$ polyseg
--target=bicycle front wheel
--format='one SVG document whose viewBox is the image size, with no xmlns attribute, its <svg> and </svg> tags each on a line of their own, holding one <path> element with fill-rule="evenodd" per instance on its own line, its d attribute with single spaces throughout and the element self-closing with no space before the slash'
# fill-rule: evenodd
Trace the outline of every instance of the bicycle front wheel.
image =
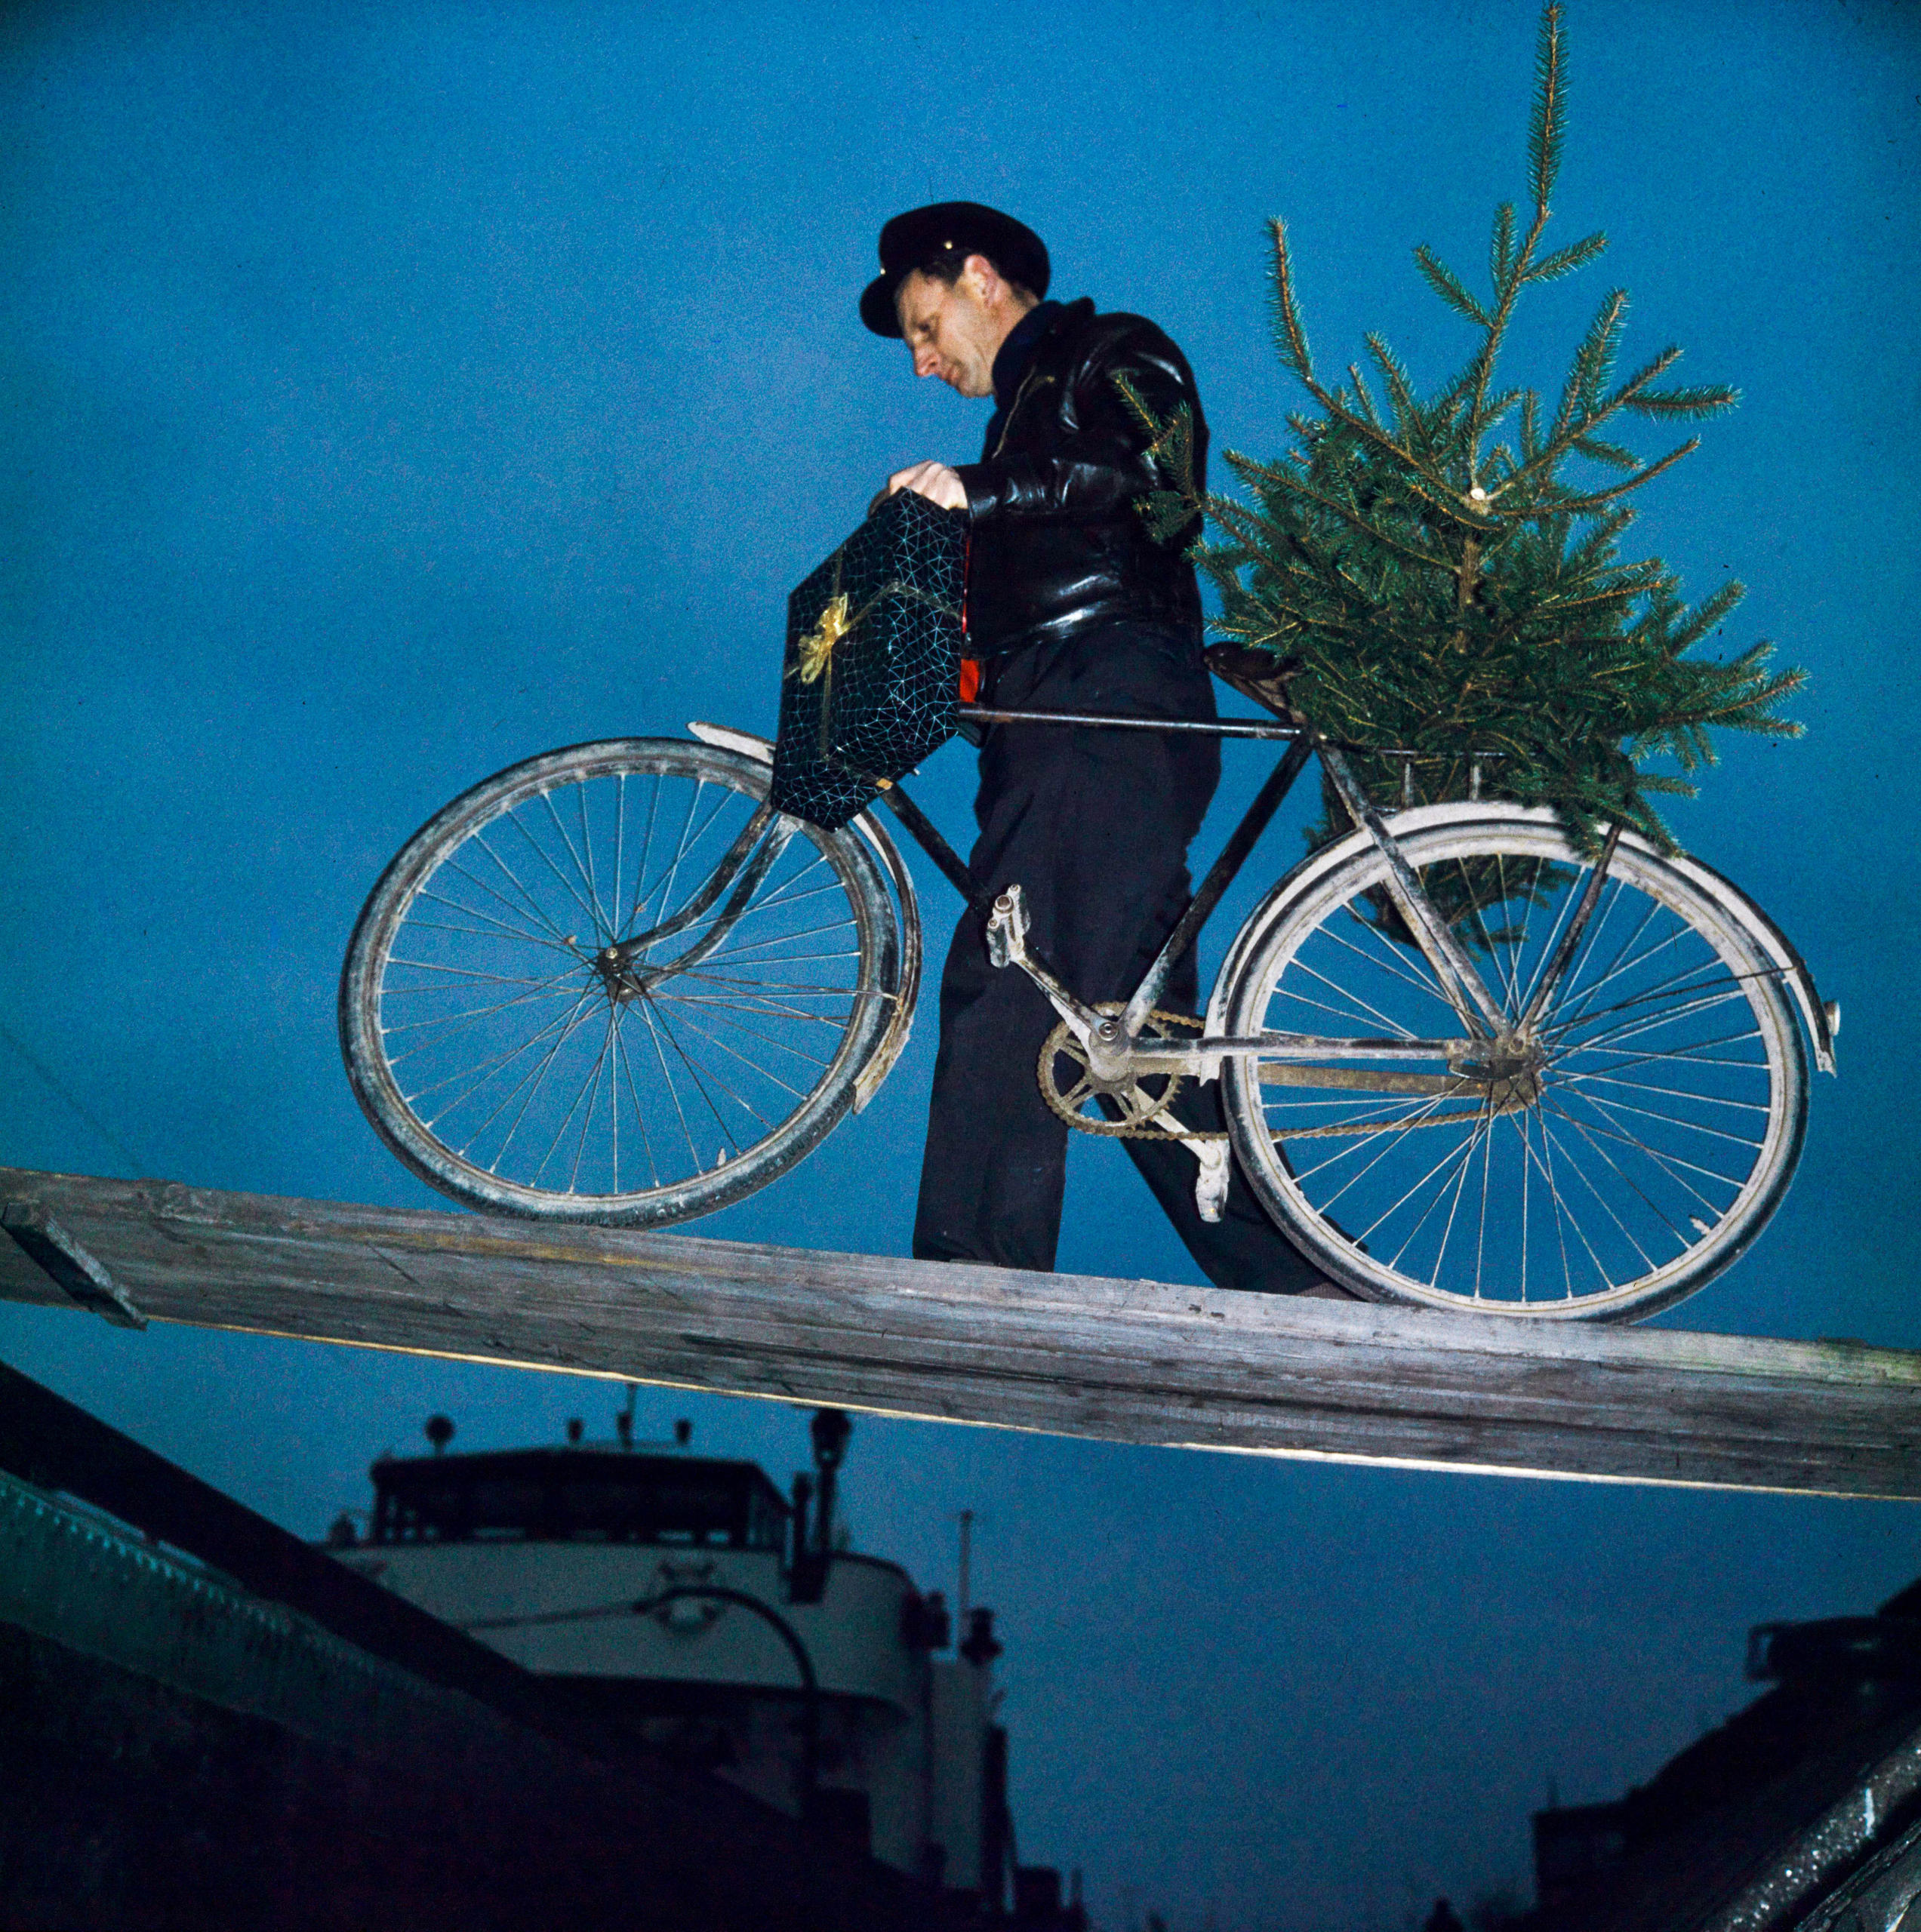
<svg viewBox="0 0 1921 1932">
<path fill-rule="evenodd" d="M 827 832 L 770 811 L 765 767 L 734 752 L 678 740 L 623 739 L 579 746 L 533 758 L 477 786 L 436 815 L 399 854 L 369 897 L 351 942 L 340 982 L 340 1025 L 346 1070 L 364 1112 L 389 1147 L 422 1179 L 473 1207 L 546 1219 L 630 1225 L 673 1223 L 716 1209 L 767 1183 L 810 1151 L 842 1117 L 900 993 L 898 926 L 882 875 L 853 832 Z"/>
<path fill-rule="evenodd" d="M 1798 1159 L 1806 1112 L 1805 1055 L 1779 977 L 1735 913 L 1638 839 L 1621 838 L 1574 953 L 1544 1000 L 1536 995 L 1588 886 L 1592 871 L 1548 814 L 1489 804 L 1396 835 L 1430 902 L 1445 911 L 1515 1035 L 1503 1056 L 1474 1045 L 1424 958 L 1388 907 L 1386 858 L 1367 840 L 1281 884 L 1237 940 L 1224 986 L 1226 1032 L 1242 1036 L 1270 1031 L 1338 1039 L 1458 1043 L 1458 1051 L 1361 1061 L 1325 1053 L 1320 1065 L 1251 1054 L 1224 1066 L 1224 1100 L 1236 1154 L 1258 1195 L 1295 1241 L 1331 1277 L 1365 1297 L 1498 1314 L 1615 1319 L 1648 1315 L 1701 1287 L 1744 1251 L 1778 1204 Z"/>
</svg>

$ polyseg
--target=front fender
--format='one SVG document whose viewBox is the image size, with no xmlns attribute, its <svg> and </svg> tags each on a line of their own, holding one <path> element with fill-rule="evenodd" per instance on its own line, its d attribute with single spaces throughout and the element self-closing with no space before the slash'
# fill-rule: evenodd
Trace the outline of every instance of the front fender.
<svg viewBox="0 0 1921 1932">
<path fill-rule="evenodd" d="M 851 823 L 875 853 L 892 884 L 900 917 L 901 955 L 900 974 L 894 1014 L 881 1040 L 854 1081 L 854 1112 L 861 1112 L 886 1078 L 909 1041 L 922 974 L 922 938 L 917 903 L 911 879 L 894 843 L 871 811 L 864 811 Z M 689 732 L 703 743 L 732 751 L 771 767 L 774 754 L 773 742 L 755 734 L 703 721 L 691 721 Z"/>
</svg>

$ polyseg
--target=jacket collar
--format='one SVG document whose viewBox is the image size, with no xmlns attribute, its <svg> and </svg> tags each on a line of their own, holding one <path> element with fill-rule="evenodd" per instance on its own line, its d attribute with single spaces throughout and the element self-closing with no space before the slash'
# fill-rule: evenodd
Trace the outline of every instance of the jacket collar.
<svg viewBox="0 0 1921 1932">
<path fill-rule="evenodd" d="M 1002 344 L 992 369 L 996 411 L 1004 411 L 1011 403 L 1027 369 L 1044 348 L 1073 333 L 1094 314 L 1094 306 L 1091 298 L 1082 297 L 1067 304 L 1050 301 L 1040 303 L 1024 317 Z"/>
<path fill-rule="evenodd" d="M 993 394 L 997 409 L 1005 410 L 1014 396 L 1035 348 L 1051 331 L 1051 326 L 1062 305 L 1042 301 L 1024 315 L 1007 336 L 998 350 L 991 371 Z"/>
</svg>

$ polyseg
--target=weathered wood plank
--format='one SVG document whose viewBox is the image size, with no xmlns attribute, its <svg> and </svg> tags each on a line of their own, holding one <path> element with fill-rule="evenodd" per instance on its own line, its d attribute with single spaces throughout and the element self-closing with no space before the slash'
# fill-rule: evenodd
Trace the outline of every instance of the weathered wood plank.
<svg viewBox="0 0 1921 1932">
<path fill-rule="evenodd" d="M 105 1266 L 139 1311 L 151 1318 L 917 1416 L 1134 1442 L 1547 1475 L 1921 1499 L 1921 1354 L 1843 1343 L 1790 1343 L 1679 1331 L 1528 1322 L 722 1242 L 694 1235 L 601 1230 L 0 1169 L 0 1198 L 43 1208 Z M 60 1304 L 62 1291 L 0 1237 L 0 1297 Z"/>
</svg>

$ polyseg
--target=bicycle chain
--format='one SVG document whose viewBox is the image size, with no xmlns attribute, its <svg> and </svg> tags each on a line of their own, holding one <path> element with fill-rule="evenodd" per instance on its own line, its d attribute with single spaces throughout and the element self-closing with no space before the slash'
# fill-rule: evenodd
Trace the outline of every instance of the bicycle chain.
<svg viewBox="0 0 1921 1932">
<path fill-rule="evenodd" d="M 1049 1108 L 1076 1131 L 1106 1137 L 1181 1141 L 1224 1141 L 1229 1137 L 1224 1132 L 1183 1129 L 1176 1132 L 1149 1121 L 1090 1118 L 1067 1104 L 1052 1078 L 1055 1057 L 1064 1052 L 1076 1059 L 1084 1071 L 1083 1048 L 1064 1021 L 1051 1031 L 1040 1052 L 1036 1074 L 1042 1094 Z M 1151 1106 L 1157 1112 L 1168 1106 L 1184 1082 L 1184 1075 L 1167 1075 L 1168 1086 L 1159 1099 L 1144 1093 L 1138 1081 L 1128 1094 L 1115 1096 L 1123 1105 Z M 1164 1036 L 1172 1028 L 1204 1032 L 1204 1023 L 1194 1017 L 1150 1008 L 1148 1018 L 1160 1025 Z M 1104 1015 L 1117 1015 L 1125 1011 L 1123 1002 L 1100 1003 L 1094 1010 Z"/>
</svg>

